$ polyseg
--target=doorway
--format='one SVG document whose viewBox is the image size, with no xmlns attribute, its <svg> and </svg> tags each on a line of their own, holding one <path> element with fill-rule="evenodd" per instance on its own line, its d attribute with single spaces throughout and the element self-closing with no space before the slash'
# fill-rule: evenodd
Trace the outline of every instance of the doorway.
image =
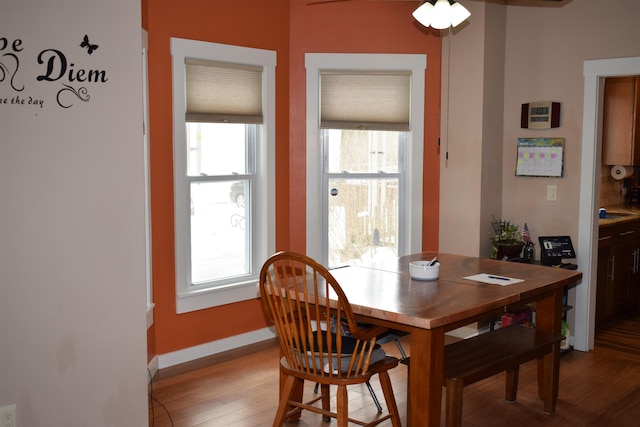
<svg viewBox="0 0 640 427">
<path fill-rule="evenodd" d="M 598 234 L 598 222 L 596 214 L 599 203 L 600 185 L 599 175 L 601 159 L 601 130 L 603 103 L 604 77 L 640 74 L 640 57 L 631 57 L 585 61 L 583 70 L 584 78 L 584 97 L 580 194 L 579 217 L 578 265 L 584 265 L 582 282 L 576 289 L 576 305 L 574 335 L 574 349 L 588 351 L 594 348 Z"/>
</svg>

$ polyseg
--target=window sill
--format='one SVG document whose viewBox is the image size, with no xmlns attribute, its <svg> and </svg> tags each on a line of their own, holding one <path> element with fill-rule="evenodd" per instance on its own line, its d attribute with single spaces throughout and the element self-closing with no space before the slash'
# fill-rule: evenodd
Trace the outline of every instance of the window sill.
<svg viewBox="0 0 640 427">
<path fill-rule="evenodd" d="M 176 306 L 176 310 L 177 314 L 186 313 L 199 310 L 257 298 L 259 297 L 258 287 L 256 281 L 239 283 L 223 287 L 198 290 L 177 295 Z"/>
</svg>

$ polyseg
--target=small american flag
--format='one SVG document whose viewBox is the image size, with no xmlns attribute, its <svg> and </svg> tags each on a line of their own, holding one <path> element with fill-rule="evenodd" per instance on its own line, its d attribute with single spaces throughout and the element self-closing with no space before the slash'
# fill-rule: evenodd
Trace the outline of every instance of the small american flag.
<svg viewBox="0 0 640 427">
<path fill-rule="evenodd" d="M 523 239 L 526 243 L 531 243 L 531 237 L 528 228 L 527 224 L 525 222 L 522 235 Z"/>
</svg>

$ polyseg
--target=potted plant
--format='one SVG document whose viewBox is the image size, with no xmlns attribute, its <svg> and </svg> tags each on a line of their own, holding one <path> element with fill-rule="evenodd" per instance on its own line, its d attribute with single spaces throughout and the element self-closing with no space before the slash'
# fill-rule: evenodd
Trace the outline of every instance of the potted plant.
<svg viewBox="0 0 640 427">
<path fill-rule="evenodd" d="M 493 218 L 492 223 L 494 234 L 489 236 L 493 245 L 492 254 L 492 258 L 497 259 L 504 259 L 519 258 L 525 243 L 518 226 L 507 220 Z"/>
</svg>

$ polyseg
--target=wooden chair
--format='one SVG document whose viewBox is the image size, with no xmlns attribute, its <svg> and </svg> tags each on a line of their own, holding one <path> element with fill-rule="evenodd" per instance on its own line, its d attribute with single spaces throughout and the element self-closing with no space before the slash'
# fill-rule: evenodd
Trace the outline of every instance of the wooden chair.
<svg viewBox="0 0 640 427">
<path fill-rule="evenodd" d="M 374 327 L 363 330 L 358 328 L 350 305 L 342 289 L 327 269 L 309 257 L 291 252 L 281 252 L 270 257 L 262 267 L 259 284 L 263 309 L 275 325 L 279 338 L 282 356 L 281 361 L 281 373 L 283 381 L 279 405 L 273 425 L 280 426 L 287 420 L 298 417 L 302 410 L 309 410 L 323 415 L 325 419 L 336 418 L 338 427 L 346 427 L 349 422 L 365 426 L 374 426 L 390 418 L 394 427 L 401 425 L 388 371 L 398 365 L 398 359 L 386 355 L 381 347 L 376 344 L 376 337 L 386 329 Z M 378 374 L 389 413 L 385 416 L 379 415 L 370 423 L 348 418 L 347 385 L 366 384 L 374 374 Z M 321 394 L 306 402 L 302 398 L 302 390 L 305 380 L 320 383 Z M 329 385 L 337 385 L 337 402 L 335 412 L 331 411 Z M 352 336 L 348 337 L 341 334 L 335 325 L 341 321 L 349 324 Z M 330 303 L 326 303 L 326 295 L 330 295 Z M 321 406 L 315 405 L 320 400 Z"/>
</svg>

